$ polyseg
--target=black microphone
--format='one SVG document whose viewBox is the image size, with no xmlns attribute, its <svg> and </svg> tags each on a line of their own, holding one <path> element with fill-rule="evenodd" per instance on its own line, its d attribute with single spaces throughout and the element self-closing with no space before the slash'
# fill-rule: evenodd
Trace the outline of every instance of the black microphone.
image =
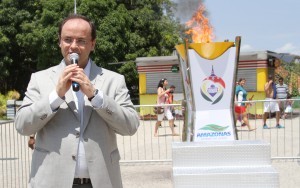
<svg viewBox="0 0 300 188">
<path fill-rule="evenodd" d="M 79 55 L 77 53 L 73 53 L 71 54 L 70 55 L 70 59 L 72 64 L 78 64 Z M 80 85 L 76 82 L 72 81 L 72 87 L 73 91 L 77 92 L 78 90 L 79 92 Z"/>
</svg>

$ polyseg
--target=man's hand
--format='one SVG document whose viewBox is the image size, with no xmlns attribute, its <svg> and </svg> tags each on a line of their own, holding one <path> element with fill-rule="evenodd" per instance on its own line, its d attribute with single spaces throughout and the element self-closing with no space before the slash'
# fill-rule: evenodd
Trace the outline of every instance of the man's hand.
<svg viewBox="0 0 300 188">
<path fill-rule="evenodd" d="M 247 100 L 250 101 L 253 99 L 254 95 L 253 95 Z M 252 103 L 247 103 L 246 106 L 252 106 Z"/>
<path fill-rule="evenodd" d="M 81 69 L 75 64 L 71 64 L 67 66 L 66 66 L 60 77 L 58 81 L 58 83 L 56 87 L 56 91 L 59 97 L 63 98 L 64 97 L 66 92 L 70 89 L 72 82 L 71 77 L 75 75 L 77 71 L 77 69 Z"/>
<path fill-rule="evenodd" d="M 253 99 L 254 95 L 253 95 L 247 100 L 251 101 Z"/>
<path fill-rule="evenodd" d="M 30 137 L 28 141 L 28 147 L 32 149 L 33 150 L 35 146 L 35 138 L 31 136 Z"/>
<path fill-rule="evenodd" d="M 71 81 L 77 82 L 80 86 L 80 89 L 84 95 L 85 94 L 88 98 L 90 98 L 94 96 L 95 89 L 91 83 L 91 82 L 85 73 L 83 69 L 79 68 L 77 68 L 75 73 L 71 78 L 70 77 Z"/>
</svg>

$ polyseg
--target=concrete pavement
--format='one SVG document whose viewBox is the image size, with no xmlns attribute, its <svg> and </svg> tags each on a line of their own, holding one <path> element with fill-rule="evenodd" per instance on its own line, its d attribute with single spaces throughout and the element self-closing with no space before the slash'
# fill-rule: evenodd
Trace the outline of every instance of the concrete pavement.
<svg viewBox="0 0 300 188">
<path fill-rule="evenodd" d="M 130 165 L 126 164 L 121 165 L 121 170 L 124 188 L 173 188 L 172 179 L 172 164 L 138 164 L 140 165 L 134 164 Z M 279 161 L 273 161 L 272 164 L 279 174 L 280 188 L 296 188 L 300 187 L 300 165 L 296 162 L 285 160 Z"/>
</svg>

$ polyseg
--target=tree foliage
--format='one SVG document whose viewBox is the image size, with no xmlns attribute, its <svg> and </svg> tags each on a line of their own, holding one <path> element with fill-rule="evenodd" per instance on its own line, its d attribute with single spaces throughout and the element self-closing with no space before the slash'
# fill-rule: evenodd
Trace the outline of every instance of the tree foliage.
<svg viewBox="0 0 300 188">
<path fill-rule="evenodd" d="M 96 48 L 92 54 L 92 58 L 98 65 L 124 74 L 129 88 L 136 88 L 138 85 L 138 78 L 135 64 L 133 62 L 137 57 L 146 56 L 153 56 L 170 55 L 174 47 L 179 42 L 179 35 L 177 31 L 179 24 L 172 19 L 172 14 L 169 9 L 173 6 L 170 0 L 91 0 L 77 0 L 77 13 L 85 15 L 94 21 L 97 28 Z M 66 0 L 41 0 L 37 1 L 31 0 L 3 0 L 0 3 L 0 78 L 1 83 L 7 83 L 0 86 L 0 92 L 4 93 L 9 90 L 17 89 L 22 95 L 26 89 L 31 73 L 60 63 L 62 56 L 58 44 L 58 27 L 63 18 L 74 12 L 74 1 Z M 111 65 L 110 62 L 122 62 L 131 62 L 131 63 Z"/>
<path fill-rule="evenodd" d="M 0 50 L 1 48 L 0 55 L 0 77 L 1 85 L 1 92 L 4 93 L 11 89 L 16 89 L 20 91 L 25 87 L 23 80 L 27 78 L 31 71 L 30 67 L 32 62 L 28 61 L 28 59 L 32 59 L 32 55 L 31 48 L 26 48 L 26 46 L 22 45 L 18 39 L 18 35 L 24 32 L 23 27 L 32 22 L 36 8 L 35 9 L 36 4 L 32 1 L 17 1 L 3 0 L 0 5 Z"/>
<path fill-rule="evenodd" d="M 285 76 L 284 81 L 290 88 L 290 94 L 294 97 L 299 96 L 299 90 L 298 79 L 300 68 L 300 64 L 295 62 L 296 61 L 288 63 L 283 61 L 280 63 L 282 63 L 281 65 L 288 73 L 286 77 Z M 281 76 L 280 74 L 279 76 Z"/>
</svg>

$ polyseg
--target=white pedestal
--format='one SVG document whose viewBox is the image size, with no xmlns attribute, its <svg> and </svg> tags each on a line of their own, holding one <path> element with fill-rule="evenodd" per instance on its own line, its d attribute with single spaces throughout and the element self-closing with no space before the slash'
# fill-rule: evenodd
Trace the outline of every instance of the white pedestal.
<svg viewBox="0 0 300 188">
<path fill-rule="evenodd" d="M 274 188 L 279 187 L 279 176 L 275 169 L 271 165 L 270 148 L 270 144 L 264 141 L 205 141 L 201 142 L 183 142 L 173 143 L 172 147 L 173 151 L 173 182 L 174 188 L 194 188 L 198 187 L 213 188 L 241 188 L 239 187 L 248 188 L 270 188 Z"/>
</svg>

